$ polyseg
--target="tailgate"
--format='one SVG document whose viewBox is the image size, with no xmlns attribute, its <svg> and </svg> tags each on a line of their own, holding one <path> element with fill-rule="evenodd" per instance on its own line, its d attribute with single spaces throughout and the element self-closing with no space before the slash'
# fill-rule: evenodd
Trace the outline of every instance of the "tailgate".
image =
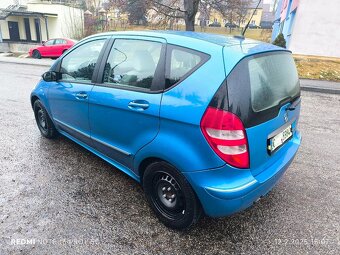
<svg viewBox="0 0 340 255">
<path fill-rule="evenodd" d="M 273 163 L 280 157 L 284 157 L 284 152 L 291 145 L 290 141 L 295 134 L 300 111 L 300 89 L 297 71 L 291 53 L 284 51 L 276 51 L 256 54 L 245 58 L 241 60 L 228 76 L 227 81 L 229 110 L 240 117 L 245 127 L 247 135 L 250 158 L 250 166 L 253 176 L 257 175 Z"/>
</svg>

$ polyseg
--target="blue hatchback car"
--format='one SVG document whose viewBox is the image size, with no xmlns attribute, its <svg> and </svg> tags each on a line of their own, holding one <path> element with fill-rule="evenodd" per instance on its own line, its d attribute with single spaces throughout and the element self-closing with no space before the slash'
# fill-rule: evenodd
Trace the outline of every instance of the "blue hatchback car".
<svg viewBox="0 0 340 255">
<path fill-rule="evenodd" d="M 158 217 L 166 226 L 177 229 L 188 228 L 198 221 L 203 212 L 210 217 L 222 217 L 238 212 L 248 207 L 271 190 L 289 166 L 298 150 L 301 139 L 297 126 L 300 110 L 300 89 L 298 76 L 291 52 L 269 44 L 241 38 L 190 32 L 158 31 L 130 32 L 114 32 L 95 35 L 82 40 L 58 59 L 32 92 L 31 101 L 38 127 L 45 138 L 52 138 L 61 134 L 84 147 L 141 183 L 148 201 Z"/>
</svg>

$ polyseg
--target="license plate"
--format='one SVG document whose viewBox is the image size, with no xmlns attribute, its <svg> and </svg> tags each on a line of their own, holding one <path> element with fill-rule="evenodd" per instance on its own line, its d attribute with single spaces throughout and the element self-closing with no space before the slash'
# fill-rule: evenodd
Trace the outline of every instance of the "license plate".
<svg viewBox="0 0 340 255">
<path fill-rule="evenodd" d="M 292 126 L 290 125 L 281 132 L 276 135 L 270 139 L 269 146 L 269 151 L 272 152 L 274 151 L 282 145 L 291 137 L 292 137 Z"/>
</svg>

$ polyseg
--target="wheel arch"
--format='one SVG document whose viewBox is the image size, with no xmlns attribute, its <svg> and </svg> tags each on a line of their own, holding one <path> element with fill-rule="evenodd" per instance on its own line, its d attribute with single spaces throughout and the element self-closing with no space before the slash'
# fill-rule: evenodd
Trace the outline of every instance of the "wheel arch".
<svg viewBox="0 0 340 255">
<path fill-rule="evenodd" d="M 144 173 L 147 167 L 151 164 L 156 162 L 160 162 L 162 161 L 166 162 L 171 165 L 172 164 L 160 158 L 156 157 L 149 157 L 144 159 L 143 159 L 140 163 L 138 167 L 138 174 L 140 178 L 140 182 L 141 184 L 143 183 L 143 179 Z"/>
<path fill-rule="evenodd" d="M 203 210 L 203 213 L 205 213 L 204 208 L 202 204 L 201 198 L 199 196 L 197 190 L 194 186 L 190 179 L 179 169 L 173 164 L 170 162 L 166 160 L 162 159 L 158 157 L 149 157 L 144 159 L 143 159 L 139 165 L 138 171 L 139 173 L 139 178 L 142 188 L 143 186 L 143 177 L 146 169 L 149 165 L 154 163 L 157 162 L 163 162 L 169 165 L 175 169 L 186 181 L 191 188 L 200 206 Z"/>
<path fill-rule="evenodd" d="M 33 50 L 32 53 L 37 52 L 41 55 L 41 51 L 40 53 L 39 48 L 38 50 L 37 48 Z"/>
<path fill-rule="evenodd" d="M 32 95 L 31 98 L 31 102 L 32 110 L 34 105 L 34 104 L 36 100 L 40 100 L 40 98 L 36 95 Z"/>
</svg>

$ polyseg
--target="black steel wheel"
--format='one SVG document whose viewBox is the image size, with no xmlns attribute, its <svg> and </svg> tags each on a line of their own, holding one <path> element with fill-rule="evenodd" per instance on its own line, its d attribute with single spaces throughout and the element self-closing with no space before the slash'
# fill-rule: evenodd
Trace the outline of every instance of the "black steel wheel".
<svg viewBox="0 0 340 255">
<path fill-rule="evenodd" d="M 33 105 L 34 113 L 37 125 L 42 135 L 47 138 L 52 138 L 56 137 L 58 133 L 46 110 L 43 106 L 40 100 L 36 100 Z"/>
<path fill-rule="evenodd" d="M 172 166 L 165 162 L 155 162 L 148 166 L 145 171 L 143 178 L 143 187 L 148 201 L 159 219 L 167 226 L 174 229 L 186 229 L 193 225 L 199 220 L 202 211 L 200 203 L 190 185 L 183 175 Z"/>
<path fill-rule="evenodd" d="M 32 57 L 36 59 L 41 59 L 41 54 L 38 50 L 34 50 L 32 54 Z"/>
</svg>

